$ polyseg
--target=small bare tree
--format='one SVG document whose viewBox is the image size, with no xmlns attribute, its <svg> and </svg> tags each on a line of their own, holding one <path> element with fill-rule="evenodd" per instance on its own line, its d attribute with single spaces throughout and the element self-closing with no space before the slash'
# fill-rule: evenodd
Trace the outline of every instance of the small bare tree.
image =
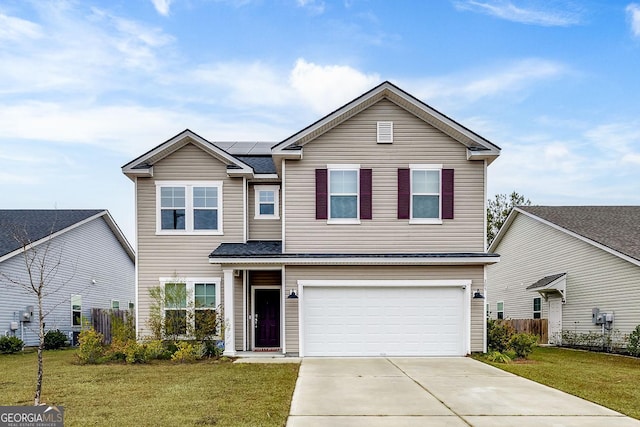
<svg viewBox="0 0 640 427">
<path fill-rule="evenodd" d="M 26 226 L 22 227 L 15 224 L 3 224 L 2 226 L 20 246 L 25 267 L 24 274 L 10 274 L 0 270 L 0 282 L 8 286 L 18 287 L 37 298 L 39 344 L 37 352 L 37 359 L 38 367 L 34 399 L 34 405 L 41 405 L 41 399 L 43 376 L 43 355 L 45 334 L 44 330 L 46 317 L 59 305 L 65 301 L 58 302 L 58 303 L 45 309 L 45 302 L 49 296 L 59 291 L 72 280 L 75 273 L 75 262 L 67 277 L 59 277 L 59 269 L 63 262 L 63 245 L 57 248 L 53 244 L 54 222 L 47 237 L 38 244 L 31 240 Z"/>
</svg>

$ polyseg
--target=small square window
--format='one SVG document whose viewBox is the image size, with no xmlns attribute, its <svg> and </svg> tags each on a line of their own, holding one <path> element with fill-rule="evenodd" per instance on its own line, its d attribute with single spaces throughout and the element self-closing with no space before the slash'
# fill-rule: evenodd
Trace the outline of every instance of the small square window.
<svg viewBox="0 0 640 427">
<path fill-rule="evenodd" d="M 257 185 L 254 187 L 255 193 L 255 219 L 279 219 L 279 186 L 267 185 Z"/>
<path fill-rule="evenodd" d="M 120 308 L 120 302 L 117 300 L 112 300 L 111 303 L 111 308 L 115 310 L 119 310 Z"/>
</svg>

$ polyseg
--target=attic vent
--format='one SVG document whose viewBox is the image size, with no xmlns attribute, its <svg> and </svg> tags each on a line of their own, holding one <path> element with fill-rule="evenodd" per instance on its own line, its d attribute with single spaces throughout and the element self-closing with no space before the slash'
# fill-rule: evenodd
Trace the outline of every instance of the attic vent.
<svg viewBox="0 0 640 427">
<path fill-rule="evenodd" d="M 377 122 L 377 143 L 393 143 L 393 122 L 387 121 L 383 121 L 385 122 L 379 121 L 381 122 Z"/>
</svg>

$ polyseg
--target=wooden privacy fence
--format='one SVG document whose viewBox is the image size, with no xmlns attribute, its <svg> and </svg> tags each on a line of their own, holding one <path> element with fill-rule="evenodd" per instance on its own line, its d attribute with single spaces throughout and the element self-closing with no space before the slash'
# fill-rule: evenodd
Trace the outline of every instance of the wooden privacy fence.
<svg viewBox="0 0 640 427">
<path fill-rule="evenodd" d="M 99 308 L 92 308 L 91 313 L 92 325 L 95 331 L 96 331 L 104 335 L 104 344 L 111 344 L 111 334 L 112 318 L 115 317 L 126 323 L 128 316 L 134 316 L 133 312 L 126 310 L 103 309 Z"/>
<path fill-rule="evenodd" d="M 548 319 L 508 319 L 499 321 L 510 326 L 518 333 L 527 333 L 535 335 L 539 337 L 539 344 L 548 344 Z"/>
</svg>

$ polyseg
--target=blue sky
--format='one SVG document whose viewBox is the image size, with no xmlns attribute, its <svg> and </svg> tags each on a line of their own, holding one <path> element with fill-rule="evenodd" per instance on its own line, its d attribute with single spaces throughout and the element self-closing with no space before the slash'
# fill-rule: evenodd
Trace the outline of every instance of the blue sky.
<svg viewBox="0 0 640 427">
<path fill-rule="evenodd" d="M 279 141 L 387 79 L 503 148 L 501 157 L 490 166 L 488 195 L 518 191 L 537 205 L 640 204 L 640 2 L 599 0 L 570 1 L 542 0 L 340 0 L 66 0 L 0 0 L 0 208 L 108 208 L 132 243 L 134 238 L 134 185 L 121 172 L 122 165 L 188 127 L 211 141 L 250 140 Z"/>
</svg>

